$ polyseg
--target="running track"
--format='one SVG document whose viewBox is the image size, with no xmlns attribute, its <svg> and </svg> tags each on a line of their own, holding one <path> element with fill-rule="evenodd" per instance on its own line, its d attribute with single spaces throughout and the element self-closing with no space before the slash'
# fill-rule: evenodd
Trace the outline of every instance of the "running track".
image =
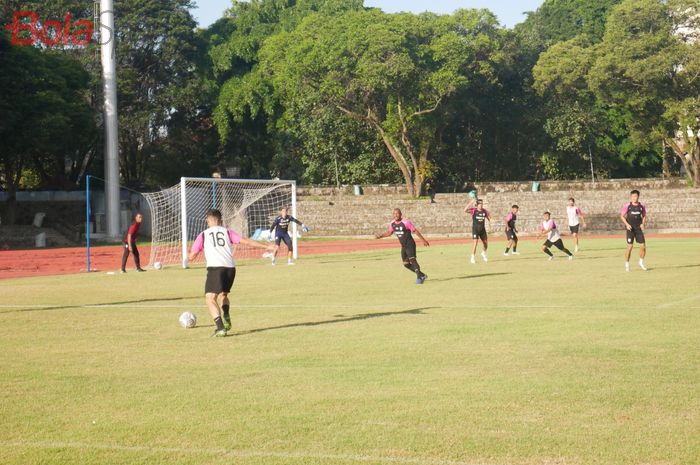
<svg viewBox="0 0 700 465">
<path fill-rule="evenodd" d="M 86 271 L 86 252 L 84 247 L 39 249 L 0 251 L 0 279 L 78 273 Z M 382 240 L 362 239 L 318 241 L 303 241 L 298 249 L 301 256 L 310 255 L 380 250 L 400 247 L 396 240 L 390 238 Z M 92 248 L 91 267 L 94 271 L 118 271 L 123 249 L 118 245 Z M 446 239 L 428 238 L 432 245 L 465 245 L 471 242 L 467 237 Z M 649 238 L 700 238 L 700 234 L 673 234 L 661 235 L 649 234 Z M 141 257 L 147 262 L 150 251 L 148 245 L 140 248 Z M 621 235 L 601 235 L 597 236 L 586 236 L 586 239 L 595 238 L 621 238 Z M 491 242 L 503 242 L 505 238 L 493 238 Z M 133 262 L 130 256 L 128 267 L 133 269 Z M 535 237 L 524 237 L 520 240 L 535 240 Z M 621 239 L 621 250 L 624 246 L 624 239 Z"/>
</svg>

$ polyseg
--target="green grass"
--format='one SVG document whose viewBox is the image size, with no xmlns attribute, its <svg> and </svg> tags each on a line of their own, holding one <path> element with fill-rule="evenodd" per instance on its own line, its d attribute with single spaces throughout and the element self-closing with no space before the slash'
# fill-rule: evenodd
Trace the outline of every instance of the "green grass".
<svg viewBox="0 0 700 465">
<path fill-rule="evenodd" d="M 296 267 L 271 267 L 265 261 L 240 265 L 233 295 L 234 337 L 211 339 L 212 326 L 202 304 L 203 268 L 120 275 L 90 274 L 0 281 L 0 463 L 5 464 L 376 464 L 696 464 L 700 462 L 700 251 L 695 239 L 652 239 L 646 271 L 622 272 L 621 240 L 584 240 L 584 249 L 571 264 L 560 255 L 550 264 L 534 242 L 522 242 L 520 257 L 502 257 L 502 243 L 494 243 L 489 264 L 468 265 L 466 246 L 419 248 L 419 260 L 430 278 L 422 288 L 400 264 L 398 247 L 394 250 L 303 258 Z M 184 309 L 198 314 L 200 327 L 184 331 L 176 320 Z"/>
</svg>

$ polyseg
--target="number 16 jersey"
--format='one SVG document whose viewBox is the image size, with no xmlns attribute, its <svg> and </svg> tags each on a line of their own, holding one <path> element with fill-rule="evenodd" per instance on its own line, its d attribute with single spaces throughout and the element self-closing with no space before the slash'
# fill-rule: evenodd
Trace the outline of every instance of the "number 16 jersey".
<svg viewBox="0 0 700 465">
<path fill-rule="evenodd" d="M 204 250 L 207 268 L 214 267 L 222 267 L 231 268 L 235 267 L 235 261 L 233 257 L 233 245 L 240 243 L 242 236 L 234 231 L 221 226 L 215 226 L 207 229 L 198 235 L 192 247 L 192 253 L 198 253 Z"/>
</svg>

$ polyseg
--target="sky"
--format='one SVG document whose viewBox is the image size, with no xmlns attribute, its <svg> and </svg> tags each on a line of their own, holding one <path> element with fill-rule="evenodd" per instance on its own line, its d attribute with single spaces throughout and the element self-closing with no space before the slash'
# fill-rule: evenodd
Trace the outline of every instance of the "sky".
<svg viewBox="0 0 700 465">
<path fill-rule="evenodd" d="M 451 13 L 458 8 L 488 8 L 496 14 L 502 24 L 509 28 L 525 19 L 524 12 L 536 10 L 543 2 L 543 0 L 432 0 L 428 1 L 422 0 L 365 0 L 365 6 L 378 7 L 387 12 L 410 11 L 416 13 L 420 13 L 427 10 L 438 13 Z M 231 0 L 195 0 L 199 7 L 192 12 L 200 27 L 207 27 L 221 17 L 223 13 L 231 4 Z"/>
</svg>

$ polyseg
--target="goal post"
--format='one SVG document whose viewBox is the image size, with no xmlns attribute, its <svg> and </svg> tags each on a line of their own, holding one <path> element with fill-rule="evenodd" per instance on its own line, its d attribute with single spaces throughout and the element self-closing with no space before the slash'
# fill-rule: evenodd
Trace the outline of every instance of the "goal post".
<svg viewBox="0 0 700 465">
<path fill-rule="evenodd" d="M 182 177 L 178 184 L 166 189 L 144 195 L 149 204 L 152 215 L 152 244 L 150 252 L 150 264 L 158 262 L 164 265 L 180 265 L 184 268 L 189 266 L 188 259 L 189 247 L 200 232 L 206 229 L 205 215 L 209 209 L 214 208 L 221 210 L 224 225 L 238 232 L 243 236 L 255 240 L 264 240 L 268 238 L 269 228 L 281 207 L 289 207 L 292 215 L 296 215 L 296 182 L 288 180 L 268 180 Z M 235 251 L 237 258 L 251 258 L 260 257 L 260 250 L 237 244 Z M 295 224 L 291 229 L 295 259 L 297 256 L 297 230 Z"/>
</svg>

